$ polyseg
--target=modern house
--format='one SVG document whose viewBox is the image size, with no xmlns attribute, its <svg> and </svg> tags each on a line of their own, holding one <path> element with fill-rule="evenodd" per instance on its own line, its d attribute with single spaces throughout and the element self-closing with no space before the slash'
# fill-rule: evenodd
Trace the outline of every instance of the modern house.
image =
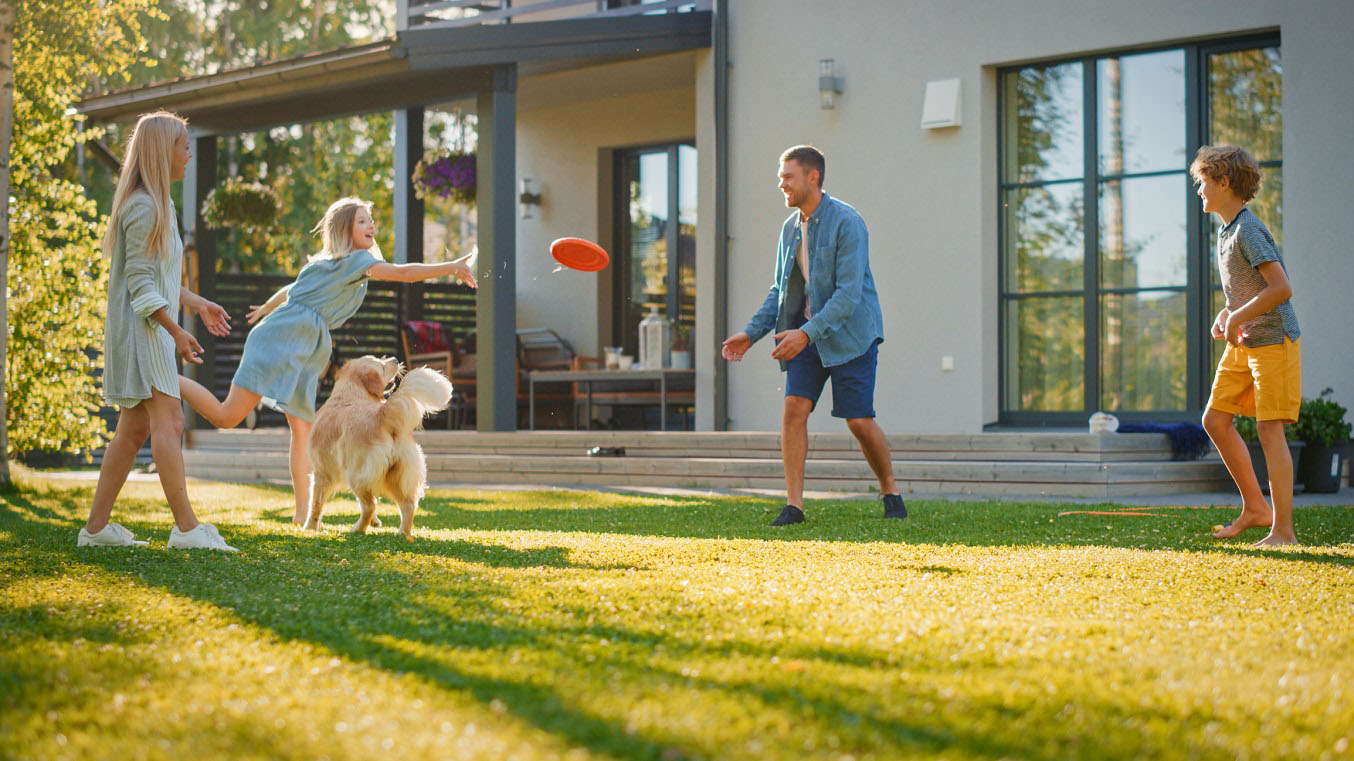
<svg viewBox="0 0 1354 761">
<path fill-rule="evenodd" d="M 586 355 L 615 344 L 633 347 L 635 327 L 650 303 L 694 326 L 696 431 L 773 431 L 779 429 L 782 378 L 766 340 L 735 366 L 719 359 L 718 345 L 757 309 L 770 282 L 777 232 L 787 213 L 776 185 L 776 160 L 786 146 L 811 142 L 827 154 L 826 191 L 858 208 L 870 228 L 872 269 L 883 301 L 886 338 L 879 361 L 878 419 L 889 433 L 972 435 L 997 428 L 1082 427 L 1096 409 L 1139 421 L 1198 420 L 1219 350 L 1207 330 L 1222 297 L 1212 257 L 1213 221 L 1203 213 L 1185 169 L 1199 145 L 1215 142 L 1242 143 L 1261 159 L 1265 186 L 1253 207 L 1282 245 L 1303 333 L 1303 385 L 1307 396 L 1332 386 L 1339 401 L 1354 408 L 1354 355 L 1345 348 L 1354 258 L 1346 254 L 1347 178 L 1354 175 L 1347 125 L 1354 122 L 1354 84 L 1346 42 L 1354 32 L 1354 6 L 1342 0 L 1279 0 L 932 2 L 912 0 L 515 0 L 400 0 L 394 40 L 90 98 L 81 109 L 95 120 L 126 120 L 157 106 L 184 113 L 199 130 L 191 196 L 181 205 L 208 263 L 212 243 L 194 217 L 196 204 L 216 180 L 214 135 L 379 109 L 397 112 L 397 180 L 419 159 L 423 106 L 474 97 L 479 117 L 479 242 L 483 277 L 477 304 L 478 333 L 495 337 L 480 361 L 479 431 L 507 431 L 517 427 L 512 383 L 514 328 L 550 326 Z M 595 274 L 556 270 L 547 245 L 565 235 L 595 239 L 612 252 L 614 266 Z M 394 191 L 397 260 L 421 258 L 421 207 L 401 180 Z M 519 215 L 519 183 L 526 178 L 542 197 L 531 219 Z M 841 432 L 839 423 L 820 412 L 810 430 Z"/>
</svg>

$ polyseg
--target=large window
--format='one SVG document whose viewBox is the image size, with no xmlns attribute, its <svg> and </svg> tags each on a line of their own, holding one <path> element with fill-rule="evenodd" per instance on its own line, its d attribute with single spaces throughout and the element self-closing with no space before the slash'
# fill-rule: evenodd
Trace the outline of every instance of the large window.
<svg viewBox="0 0 1354 761">
<path fill-rule="evenodd" d="M 654 306 L 676 326 L 680 324 L 691 332 L 695 315 L 695 244 L 697 193 L 696 149 L 686 143 L 623 151 L 617 155 L 617 261 L 612 269 L 615 279 L 614 334 L 627 353 L 637 356 L 639 323 Z"/>
<path fill-rule="evenodd" d="M 1093 57 L 1006 70 L 1001 73 L 1000 207 L 1001 211 L 1001 406 L 1004 423 L 1082 423 L 1090 412 L 1101 408 L 1129 418 L 1182 419 L 1200 412 L 1219 350 L 1205 334 L 1222 297 L 1212 254 L 1214 225 L 1203 214 L 1186 169 L 1200 144 L 1230 142 L 1248 147 L 1261 161 L 1265 184 L 1253 207 L 1282 245 L 1280 60 L 1277 40 L 1268 38 Z"/>
</svg>

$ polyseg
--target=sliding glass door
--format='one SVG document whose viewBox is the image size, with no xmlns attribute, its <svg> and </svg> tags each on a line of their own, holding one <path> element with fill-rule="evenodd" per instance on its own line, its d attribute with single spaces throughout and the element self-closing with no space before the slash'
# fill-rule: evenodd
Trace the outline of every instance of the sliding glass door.
<svg viewBox="0 0 1354 761">
<path fill-rule="evenodd" d="M 615 267 L 613 333 L 628 354 L 637 355 L 639 322 L 654 306 L 676 326 L 693 329 L 695 309 L 696 149 L 688 144 L 671 144 L 617 152 L 616 251 Z"/>
</svg>

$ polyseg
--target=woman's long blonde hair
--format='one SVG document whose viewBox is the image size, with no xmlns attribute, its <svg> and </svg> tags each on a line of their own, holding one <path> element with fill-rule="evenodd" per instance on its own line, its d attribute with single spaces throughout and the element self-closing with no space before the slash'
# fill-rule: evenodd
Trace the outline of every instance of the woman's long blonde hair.
<svg viewBox="0 0 1354 761">
<path fill-rule="evenodd" d="M 311 231 L 312 235 L 320 235 L 322 243 L 322 249 L 309 257 L 308 262 L 323 259 L 339 260 L 354 250 L 352 231 L 354 221 L 359 210 L 364 209 L 370 214 L 372 210 L 372 204 L 354 196 L 339 199 L 329 206 L 324 216 Z M 374 242 L 370 250 L 379 257 L 383 258 L 378 246 Z"/>
<path fill-rule="evenodd" d="M 171 226 L 175 224 L 170 194 L 171 168 L 176 142 L 180 136 L 186 137 L 188 133 L 186 120 L 174 114 L 162 111 L 141 116 L 127 144 L 123 165 L 117 183 L 107 230 L 102 245 L 104 256 L 110 257 L 119 236 L 121 219 L 125 204 L 134 192 L 143 191 L 149 196 L 156 211 L 155 219 L 148 242 L 149 255 L 153 257 L 168 255 L 172 239 Z"/>
</svg>

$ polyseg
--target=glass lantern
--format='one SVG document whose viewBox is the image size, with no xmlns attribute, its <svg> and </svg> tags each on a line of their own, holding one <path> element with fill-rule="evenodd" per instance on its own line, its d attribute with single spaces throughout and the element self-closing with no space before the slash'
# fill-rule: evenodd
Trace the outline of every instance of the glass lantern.
<svg viewBox="0 0 1354 761">
<path fill-rule="evenodd" d="M 639 323 L 639 339 L 638 364 L 641 369 L 662 369 L 670 366 L 670 350 L 672 338 L 672 330 L 671 323 L 659 313 L 658 305 L 651 305 L 649 314 Z"/>
</svg>

